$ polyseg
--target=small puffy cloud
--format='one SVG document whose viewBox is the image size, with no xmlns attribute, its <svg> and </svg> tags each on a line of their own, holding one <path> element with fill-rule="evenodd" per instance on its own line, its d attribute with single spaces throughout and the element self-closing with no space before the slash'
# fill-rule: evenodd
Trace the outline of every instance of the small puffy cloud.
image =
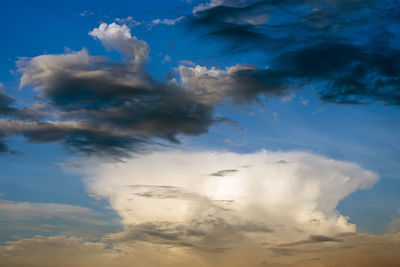
<svg viewBox="0 0 400 267">
<path fill-rule="evenodd" d="M 134 36 L 132 36 L 129 28 L 125 25 L 119 25 L 115 23 L 108 24 L 102 23 L 99 27 L 92 30 L 89 35 L 100 40 L 103 45 L 108 49 L 114 49 L 118 51 L 138 65 L 142 64 L 146 60 L 147 60 L 150 49 L 148 45 L 145 41 L 139 40 Z"/>
</svg>

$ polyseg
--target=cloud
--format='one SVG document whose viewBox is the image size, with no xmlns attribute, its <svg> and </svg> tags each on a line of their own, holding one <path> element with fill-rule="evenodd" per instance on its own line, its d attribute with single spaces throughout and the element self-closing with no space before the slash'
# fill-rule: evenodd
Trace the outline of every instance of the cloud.
<svg viewBox="0 0 400 267">
<path fill-rule="evenodd" d="M 97 212 L 89 208 L 75 205 L 53 203 L 19 202 L 4 200 L 0 199 L 0 211 L 1 215 L 0 222 L 0 236 L 2 240 L 7 240 L 30 236 L 34 233 L 39 234 L 53 235 L 62 233 L 75 234 L 79 233 L 83 235 L 93 235 L 98 236 L 118 228 L 115 224 L 117 220 L 111 220 L 105 215 Z"/>
<path fill-rule="evenodd" d="M 150 51 L 148 44 L 132 35 L 130 29 L 125 25 L 103 23 L 88 34 L 99 40 L 105 48 L 119 51 L 125 58 L 120 62 L 115 62 L 105 57 L 93 56 L 85 49 L 54 55 L 45 55 L 22 59 L 17 63 L 18 69 L 22 74 L 20 87 L 32 86 L 38 94 L 39 102 L 30 107 L 19 109 L 12 107 L 13 100 L 0 92 L 0 112 L 9 118 L 0 120 L 1 125 L 7 125 L 7 130 L 0 129 L 0 151 L 5 152 L 9 150 L 4 139 L 16 135 L 23 135 L 33 142 L 62 142 L 69 150 L 93 155 L 122 157 L 166 141 L 177 145 L 180 135 L 197 136 L 208 132 L 209 128 L 216 123 L 227 119 L 214 116 L 214 106 L 231 100 L 236 105 L 259 101 L 260 96 L 291 98 L 294 90 L 310 87 L 317 90 L 322 101 L 341 104 L 366 104 L 377 101 L 390 105 L 399 105 L 399 57 L 400 53 L 395 45 L 396 35 L 387 28 L 382 36 L 367 38 L 354 40 L 346 38 L 351 30 L 341 26 L 335 31 L 320 22 L 322 15 L 330 12 L 354 19 L 355 14 L 350 7 L 358 7 L 366 5 L 364 1 L 328 1 L 326 5 L 318 6 L 314 1 L 308 0 L 297 5 L 291 1 L 285 1 L 280 4 L 274 1 L 263 2 L 255 1 L 214 1 L 195 11 L 189 22 L 195 25 L 205 25 L 216 30 L 212 34 L 223 31 L 231 32 L 242 40 L 250 40 L 249 44 L 268 53 L 267 68 L 260 68 L 250 64 L 239 64 L 225 68 L 211 67 L 181 63 L 166 80 L 158 81 L 146 71 L 144 64 Z M 268 14 L 268 20 L 261 22 L 263 26 L 278 22 L 266 33 L 258 22 L 248 20 L 258 18 L 253 13 Z M 261 39 L 243 38 L 242 34 L 256 34 Z M 393 10 L 388 7 L 386 20 L 393 19 Z M 289 18 L 299 23 L 287 24 Z M 357 29 L 363 23 L 354 23 Z M 45 116 L 47 121 L 40 121 Z"/>
<path fill-rule="evenodd" d="M 158 152 L 131 159 L 121 165 L 101 164 L 88 168 L 87 187 L 91 195 L 109 201 L 111 207 L 121 216 L 125 231 L 114 235 L 110 239 L 131 242 L 142 241 L 195 248 L 199 250 L 210 250 L 236 246 L 241 243 L 246 244 L 259 244 L 264 243 L 277 244 L 300 241 L 311 236 L 311 242 L 324 241 L 323 236 L 329 236 L 344 232 L 354 232 L 356 227 L 335 209 L 338 203 L 354 191 L 372 186 L 379 179 L 374 173 L 361 169 L 357 164 L 332 160 L 321 156 L 303 152 L 272 152 L 263 151 L 251 154 L 239 154 L 223 152 Z M 284 162 L 288 164 L 271 164 L 271 162 Z"/>
<path fill-rule="evenodd" d="M 190 89 L 197 97 L 200 101 L 209 104 L 214 104 L 222 101 L 226 99 L 232 99 L 235 103 L 240 104 L 247 103 L 255 100 L 261 94 L 269 96 L 284 96 L 288 94 L 288 88 L 283 76 L 277 72 L 272 72 L 266 69 L 262 70 L 250 64 L 239 64 L 223 69 L 214 67 L 210 68 L 198 65 L 192 66 L 180 65 L 177 69 L 178 73 L 183 85 Z"/>
<path fill-rule="evenodd" d="M 51 218 L 55 217 L 65 219 L 77 219 L 81 217 L 88 217 L 90 216 L 95 217 L 96 213 L 88 208 L 72 205 L 63 204 L 45 203 L 17 202 L 13 201 L 1 200 L 0 198 L 0 210 L 2 214 L 0 221 L 9 221 L 30 220 L 34 218 Z"/>
<path fill-rule="evenodd" d="M 154 139 L 163 139 L 176 144 L 179 143 L 177 136 L 181 134 L 196 136 L 207 132 L 209 127 L 220 120 L 213 115 L 213 106 L 200 102 L 194 95 L 179 84 L 169 81 L 160 82 L 153 79 L 145 70 L 141 63 L 147 58 L 148 48 L 146 43 L 131 36 L 129 29 L 125 26 L 101 24 L 99 28 L 94 29 L 90 34 L 101 40 L 104 46 L 117 49 L 128 58 L 128 62 L 112 62 L 105 57 L 91 56 L 86 49 L 55 55 L 43 55 L 32 58 L 21 59 L 17 64 L 21 75 L 20 87 L 32 86 L 38 94 L 39 103 L 25 110 L 17 110 L 13 113 L 19 113 L 37 109 L 49 119 L 45 121 L 23 121 L 16 119 L 0 119 L 1 128 L 0 133 L 1 138 L 17 135 L 22 135 L 32 142 L 61 142 L 72 151 L 99 156 L 124 157 L 131 153 L 157 143 Z M 8 107 L 11 100 L 2 94 L 2 106 Z M 8 150 L 4 141 L 1 146 L 2 151 Z M 7 114 L 18 118 L 17 114 Z"/>
<path fill-rule="evenodd" d="M 342 241 L 308 242 L 301 244 L 276 247 L 267 244 L 260 246 L 248 246 L 244 245 L 234 248 L 199 252 L 190 247 L 181 248 L 174 246 L 141 242 L 136 246 L 117 242 L 113 243 L 106 239 L 98 240 L 93 240 L 70 236 L 37 237 L 12 241 L 0 247 L 0 257 L 3 264 L 10 267 L 27 265 L 32 266 L 50 266 L 61 265 L 67 262 L 71 266 L 133 266 L 185 266 L 189 265 L 198 267 L 227 266 L 325 266 L 333 265 L 346 266 L 396 266 L 400 258 L 400 238 L 398 234 L 377 236 L 357 233 L 341 234 L 329 238 Z M 153 228 L 149 225 L 143 228 L 144 232 L 139 234 L 144 235 Z"/>
<path fill-rule="evenodd" d="M 269 71 L 264 73 L 268 78 L 272 74 L 279 75 L 281 80 L 286 81 L 285 86 L 294 87 L 308 86 L 317 89 L 322 101 L 340 104 L 367 104 L 373 102 L 381 102 L 388 105 L 399 105 L 400 89 L 399 77 L 400 53 L 398 48 L 399 34 L 394 29 L 400 25 L 399 14 L 399 3 L 393 0 L 383 1 L 344 1 L 336 0 L 316 1 L 312 0 L 298 1 L 230 1 L 217 0 L 195 7 L 193 16 L 188 19 L 188 28 L 206 28 L 208 37 L 217 37 L 227 42 L 230 47 L 228 51 L 244 52 L 258 50 L 265 53 L 265 64 L 270 66 Z"/>
<path fill-rule="evenodd" d="M 8 266 L 50 266 L 59 265 L 67 261 L 72 266 L 186 266 L 295 266 L 325 266 L 329 265 L 354 266 L 355 262 L 361 266 L 395 266 L 399 260 L 400 236 L 396 233 L 377 236 L 355 232 L 355 226 L 336 210 L 337 203 L 354 191 L 371 187 L 378 179 L 376 175 L 352 163 L 334 160 L 306 152 L 274 152 L 262 151 L 250 154 L 239 154 L 224 152 L 176 152 L 153 153 L 130 159 L 125 164 L 98 163 L 81 167 L 87 177 L 85 182 L 90 193 L 109 202 L 110 206 L 122 219 L 123 231 L 111 233 L 96 239 L 62 235 L 47 237 L 38 236 L 33 238 L 10 241 L 0 247 L 0 256 L 2 263 Z M 21 203 L 20 209 L 25 210 L 30 204 Z M 223 176 L 214 176 L 210 174 L 223 172 Z"/>
<path fill-rule="evenodd" d="M 0 119 L 0 138 L 22 135 L 34 143 L 60 142 L 70 151 L 91 155 L 104 156 L 117 158 L 126 157 L 132 152 L 137 152 L 166 140 L 175 144 L 179 143 L 178 135 L 195 136 L 206 133 L 213 124 L 227 120 L 213 115 L 214 105 L 230 99 L 236 104 L 249 103 L 262 94 L 270 96 L 282 96 L 287 94 L 287 88 L 282 75 L 266 70 L 261 70 L 252 65 L 237 65 L 223 69 L 186 65 L 181 64 L 176 70 L 177 77 L 164 81 L 158 81 L 145 71 L 143 64 L 148 55 L 148 44 L 131 35 L 129 28 L 125 25 L 120 26 L 114 23 L 108 25 L 103 23 L 89 34 L 100 40 L 106 48 L 118 50 L 129 60 L 114 62 L 105 57 L 93 56 L 85 49 L 58 54 L 41 55 L 31 58 L 23 58 L 16 63 L 21 74 L 20 88 L 31 86 L 37 94 L 38 101 L 31 106 L 23 109 L 9 108 L 12 99 L 0 93 L 2 110 L 9 118 Z M 1 151 L 9 151 L 6 143 L 2 140 Z M 39 120 L 46 116 L 46 120 Z"/>
<path fill-rule="evenodd" d="M 3 84 L 0 83 L 0 116 L 12 116 L 17 117 L 21 119 L 34 119 L 39 117 L 42 116 L 40 109 L 44 106 L 40 105 L 32 105 L 31 107 L 27 108 L 19 109 L 11 106 L 15 103 L 15 99 L 7 95 L 5 92 Z"/>
<path fill-rule="evenodd" d="M 150 49 L 148 45 L 145 41 L 139 40 L 134 36 L 132 36 L 129 28 L 125 24 L 121 26 L 115 23 L 107 24 L 102 22 L 99 27 L 92 30 L 89 35 L 100 40 L 104 46 L 108 49 L 114 49 L 118 51 L 138 65 L 142 64 L 146 60 L 147 60 Z"/>
<path fill-rule="evenodd" d="M 389 105 L 400 105 L 400 83 L 398 77 L 400 73 L 397 66 L 400 66 L 400 61 L 398 61 L 400 51 L 379 51 L 368 52 L 366 48 L 355 45 L 331 42 L 325 42 L 320 44 L 284 54 L 277 59 L 276 63 L 276 67 L 293 79 L 298 79 L 302 82 L 314 82 L 322 84 L 320 92 L 321 100 L 328 102 L 351 104 L 363 104 L 375 101 L 380 101 Z"/>
<path fill-rule="evenodd" d="M 67 262 L 71 266 L 106 266 L 106 264 L 111 264 L 115 265 L 117 263 L 112 259 L 118 255 L 118 252 L 111 249 L 107 249 L 107 245 L 102 242 L 91 242 L 78 237 L 54 236 L 52 237 L 38 237 L 30 239 L 23 239 L 16 241 L 10 241 L 7 246 L 1 247 L 0 256 L 2 263 L 8 266 L 21 266 L 25 265 L 36 266 L 48 266 L 61 265 Z"/>
<path fill-rule="evenodd" d="M 137 26 L 142 24 L 142 22 L 137 21 L 131 16 L 129 16 L 125 18 L 116 18 L 115 20 L 119 23 L 123 25 L 124 24 L 131 27 L 133 26 Z"/>
<path fill-rule="evenodd" d="M 149 24 L 151 26 L 163 24 L 162 25 L 172 26 L 175 25 L 175 24 L 180 22 L 186 18 L 183 16 L 181 16 L 173 19 L 156 19 L 152 20 Z"/>
</svg>

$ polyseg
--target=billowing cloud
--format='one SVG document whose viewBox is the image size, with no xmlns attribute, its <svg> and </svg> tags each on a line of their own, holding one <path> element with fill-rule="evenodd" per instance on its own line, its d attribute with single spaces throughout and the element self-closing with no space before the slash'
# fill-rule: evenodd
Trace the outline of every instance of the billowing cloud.
<svg viewBox="0 0 400 267">
<path fill-rule="evenodd" d="M 113 239 L 134 242 L 138 240 L 148 242 L 195 248 L 199 250 L 207 250 L 236 246 L 239 242 L 259 244 L 267 242 L 275 244 L 298 241 L 312 235 L 333 235 L 343 232 L 354 232 L 356 227 L 337 211 L 336 207 L 341 200 L 356 190 L 371 187 L 378 179 L 374 173 L 362 169 L 355 164 L 328 159 L 317 155 L 301 152 L 272 152 L 262 151 L 254 154 L 239 154 L 223 152 L 158 152 L 132 159 L 121 165 L 105 164 L 88 169 L 90 176 L 86 181 L 89 192 L 97 197 L 108 200 L 112 208 L 121 216 L 125 231 L 114 235 Z M 277 164 L 277 162 L 287 162 L 287 164 Z"/>
<path fill-rule="evenodd" d="M 115 23 L 108 24 L 102 23 L 99 27 L 92 30 L 89 34 L 93 37 L 99 39 L 106 48 L 110 49 L 114 49 L 118 51 L 131 60 L 136 64 L 140 65 L 147 59 L 150 49 L 148 45 L 145 41 L 139 40 L 134 36 L 132 36 L 129 28 L 125 24 L 121 26 Z"/>
</svg>

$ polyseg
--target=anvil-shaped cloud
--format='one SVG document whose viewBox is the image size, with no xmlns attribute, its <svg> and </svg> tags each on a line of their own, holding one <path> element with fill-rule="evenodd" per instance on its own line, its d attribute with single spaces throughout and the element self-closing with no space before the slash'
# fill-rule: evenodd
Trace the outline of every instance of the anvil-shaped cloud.
<svg viewBox="0 0 400 267">
<path fill-rule="evenodd" d="M 121 217 L 126 230 L 112 237 L 121 240 L 138 241 L 194 247 L 203 250 L 237 245 L 238 240 L 260 243 L 281 243 L 298 241 L 312 235 L 332 235 L 344 232 L 353 232 L 357 229 L 335 208 L 341 200 L 356 190 L 373 186 L 378 179 L 377 175 L 361 168 L 356 164 L 334 160 L 306 152 L 269 152 L 264 150 L 253 154 L 239 154 L 224 152 L 158 152 L 132 159 L 120 165 L 102 164 L 90 170 L 90 177 L 86 179 L 88 190 L 97 197 L 107 199 L 111 206 Z"/>
</svg>

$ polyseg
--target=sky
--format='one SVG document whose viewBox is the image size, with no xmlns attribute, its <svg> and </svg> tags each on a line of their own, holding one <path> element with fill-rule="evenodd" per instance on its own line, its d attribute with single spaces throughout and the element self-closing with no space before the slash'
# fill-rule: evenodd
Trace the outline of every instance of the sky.
<svg viewBox="0 0 400 267">
<path fill-rule="evenodd" d="M 400 94 L 400 2 L 396 0 L 173 0 L 169 1 L 15 0 L 3 4 L 0 13 L 2 41 L 0 47 L 0 266 L 376 266 L 397 266 L 400 261 Z"/>
</svg>

